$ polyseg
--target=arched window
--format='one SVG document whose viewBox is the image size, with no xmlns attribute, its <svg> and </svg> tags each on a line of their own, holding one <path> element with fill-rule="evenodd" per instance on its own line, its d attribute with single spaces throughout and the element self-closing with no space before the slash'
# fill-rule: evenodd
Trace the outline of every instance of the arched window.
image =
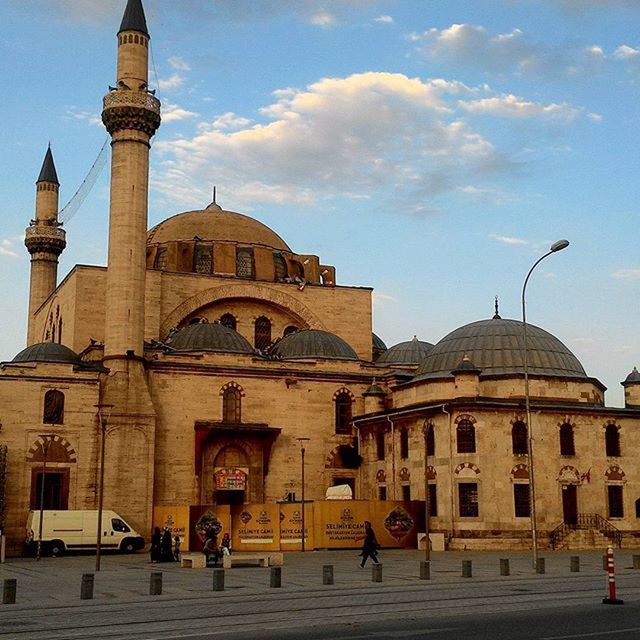
<svg viewBox="0 0 640 640">
<path fill-rule="evenodd" d="M 220 317 L 220 324 L 235 331 L 237 326 L 237 322 L 236 317 L 229 313 L 226 313 Z"/>
<path fill-rule="evenodd" d="M 407 459 L 409 456 L 409 432 L 407 428 L 402 428 L 400 431 L 400 457 L 403 459 Z"/>
<path fill-rule="evenodd" d="M 271 323 L 269 319 L 263 316 L 260 317 L 255 320 L 254 335 L 254 344 L 256 349 L 263 350 L 267 348 L 271 343 Z"/>
<path fill-rule="evenodd" d="M 385 460 L 385 434 L 383 430 L 378 430 L 375 435 L 376 449 L 376 454 L 377 460 Z"/>
<path fill-rule="evenodd" d="M 285 258 L 281 255 L 283 254 L 275 253 L 273 255 L 274 263 L 274 267 L 275 281 L 281 281 L 285 279 L 288 275 L 287 264 Z"/>
<path fill-rule="evenodd" d="M 297 278 L 304 281 L 305 275 L 304 265 L 300 262 L 296 260 L 292 261 L 293 270 L 293 274 L 294 278 Z"/>
<path fill-rule="evenodd" d="M 229 387 L 223 391 L 223 416 L 222 421 L 225 423 L 234 423 L 236 424 L 241 422 L 241 391 L 235 387 Z"/>
<path fill-rule="evenodd" d="M 513 423 L 512 432 L 512 450 L 514 455 L 522 455 L 526 454 L 528 450 L 527 443 L 527 428 L 523 421 L 517 421 Z"/>
<path fill-rule="evenodd" d="M 560 455 L 574 456 L 575 454 L 574 432 L 571 424 L 565 423 L 560 426 Z"/>
<path fill-rule="evenodd" d="M 431 423 L 426 426 L 426 456 L 435 456 L 435 436 L 434 427 Z"/>
<path fill-rule="evenodd" d="M 624 518 L 624 512 L 623 487 L 622 485 L 611 485 L 607 485 L 608 511 L 608 518 Z"/>
<path fill-rule="evenodd" d="M 475 428 L 472 422 L 467 419 L 462 419 L 457 425 L 456 431 L 457 443 L 457 453 L 476 453 Z"/>
<path fill-rule="evenodd" d="M 157 252 L 155 258 L 154 265 L 154 269 L 158 270 L 162 270 L 166 269 L 167 263 L 167 248 L 160 248 Z"/>
<path fill-rule="evenodd" d="M 244 248 L 236 248 L 236 273 L 237 277 L 248 279 L 252 279 L 255 277 L 254 256 L 252 249 Z"/>
<path fill-rule="evenodd" d="M 300 329 L 299 328 L 293 325 L 289 325 L 284 329 L 283 336 L 286 336 L 296 332 Z"/>
<path fill-rule="evenodd" d="M 210 274 L 212 271 L 212 267 L 213 247 L 208 245 L 203 245 L 197 244 L 194 251 L 193 266 L 193 270 L 195 273 L 206 274 Z"/>
<path fill-rule="evenodd" d="M 349 434 L 351 433 L 352 403 L 351 395 L 346 391 L 342 391 L 335 396 L 335 432 L 338 434 Z"/>
<path fill-rule="evenodd" d="M 49 390 L 45 393 L 44 400 L 43 423 L 46 424 L 64 424 L 64 408 L 65 398 L 63 392 L 56 390 Z"/>
<path fill-rule="evenodd" d="M 620 450 L 620 439 L 618 427 L 614 424 L 610 424 L 606 426 L 605 435 L 605 442 L 606 456 L 613 457 L 617 457 L 621 455 Z"/>
</svg>

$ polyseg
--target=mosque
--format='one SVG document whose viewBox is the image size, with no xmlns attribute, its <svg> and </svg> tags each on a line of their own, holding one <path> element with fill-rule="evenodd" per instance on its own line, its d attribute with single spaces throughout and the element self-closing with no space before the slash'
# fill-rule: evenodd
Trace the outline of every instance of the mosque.
<svg viewBox="0 0 640 640">
<path fill-rule="evenodd" d="M 161 105 L 148 84 L 149 35 L 141 0 L 128 0 L 117 38 L 117 81 L 104 97 L 102 120 L 112 139 L 108 266 L 77 265 L 58 283 L 58 259 L 66 244 L 66 233 L 58 219 L 59 179 L 49 148 L 36 183 L 35 215 L 26 230 L 25 245 L 32 258 L 26 348 L 0 367 L 0 522 L 11 553 L 21 549 L 28 509 L 97 509 L 102 467 L 104 503 L 148 536 L 156 509 L 170 505 L 236 505 L 301 500 L 300 450 L 305 445 L 306 499 L 320 500 L 333 485 L 349 485 L 355 499 L 407 501 L 428 499 L 431 531 L 442 533 L 449 548 L 527 548 L 531 539 L 531 505 L 535 507 L 539 541 L 557 548 L 640 543 L 640 373 L 635 369 L 624 379 L 625 408 L 605 407 L 603 384 L 587 374 L 578 360 L 560 340 L 542 329 L 529 325 L 528 350 L 532 426 L 526 423 L 522 323 L 499 315 L 458 327 L 434 345 L 414 338 L 389 348 L 372 331 L 372 288 L 339 284 L 336 268 L 315 255 L 295 252 L 282 237 L 255 219 L 223 208 L 214 199 L 201 210 L 181 212 L 147 230 L 150 141 L 161 124 Z M 528 448 L 531 426 L 536 475 L 531 474 Z"/>
</svg>

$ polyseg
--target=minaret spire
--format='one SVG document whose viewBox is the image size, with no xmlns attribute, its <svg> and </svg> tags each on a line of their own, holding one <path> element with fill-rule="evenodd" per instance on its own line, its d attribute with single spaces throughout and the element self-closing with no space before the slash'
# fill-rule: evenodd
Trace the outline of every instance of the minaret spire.
<svg viewBox="0 0 640 640">
<path fill-rule="evenodd" d="M 496 295 L 495 298 L 495 312 L 493 318 L 494 319 L 501 319 L 501 317 L 499 313 L 499 306 L 498 299 L 498 295 Z"/>
<path fill-rule="evenodd" d="M 51 149 L 50 142 L 49 144 L 37 182 L 37 183 L 44 182 L 48 182 L 59 185 L 59 183 Z"/>
<path fill-rule="evenodd" d="M 127 31 L 136 31 L 143 34 L 149 38 L 150 37 L 148 32 L 144 10 L 141 0 L 128 0 L 118 34 Z"/>
</svg>

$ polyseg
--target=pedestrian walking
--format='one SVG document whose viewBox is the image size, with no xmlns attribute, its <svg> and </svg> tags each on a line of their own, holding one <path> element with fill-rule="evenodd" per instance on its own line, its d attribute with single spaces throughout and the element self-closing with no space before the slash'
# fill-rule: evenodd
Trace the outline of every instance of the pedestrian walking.
<svg viewBox="0 0 640 640">
<path fill-rule="evenodd" d="M 156 563 L 160 561 L 161 557 L 161 541 L 162 535 L 159 527 L 155 527 L 151 539 L 150 557 L 152 563 Z"/>
<path fill-rule="evenodd" d="M 179 536 L 177 534 L 174 539 L 173 556 L 173 557 L 176 562 L 180 562 L 181 557 L 180 556 L 181 541 Z"/>
<path fill-rule="evenodd" d="M 165 527 L 161 540 L 161 562 L 169 562 L 174 560 L 173 553 L 171 532 L 169 528 Z"/>
<path fill-rule="evenodd" d="M 362 559 L 360 566 L 363 569 L 369 556 L 375 564 L 380 564 L 377 555 L 377 550 L 380 548 L 370 521 L 365 521 L 364 524 L 365 531 L 364 536 L 360 536 L 355 540 L 364 540 L 360 555 Z"/>
</svg>

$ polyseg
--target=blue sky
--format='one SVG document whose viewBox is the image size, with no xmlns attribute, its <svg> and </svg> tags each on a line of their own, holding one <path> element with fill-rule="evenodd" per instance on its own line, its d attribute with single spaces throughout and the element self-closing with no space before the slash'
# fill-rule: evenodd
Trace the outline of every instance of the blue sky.
<svg viewBox="0 0 640 640">
<path fill-rule="evenodd" d="M 207 205 L 215 183 L 222 207 L 253 215 L 273 228 L 298 252 L 319 254 L 323 262 L 336 265 L 338 283 L 375 287 L 374 330 L 390 345 L 415 335 L 433 343 L 458 326 L 492 316 L 494 295 L 499 295 L 502 316 L 518 318 L 521 283 L 532 262 L 556 239 L 568 237 L 571 247 L 541 263 L 528 288 L 528 319 L 558 336 L 578 356 L 588 372 L 609 387 L 608 404 L 622 404 L 621 381 L 640 360 L 636 307 L 640 286 L 638 213 L 640 40 L 637 35 L 639 0 L 145 0 L 154 62 L 151 79 L 163 103 L 164 121 L 152 148 L 150 226 L 172 214 Z M 115 75 L 115 37 L 125 0 L 5 0 L 0 6 L 1 40 L 0 161 L 0 295 L 3 301 L 0 359 L 10 359 L 25 343 L 29 261 L 21 236 L 33 213 L 34 185 L 47 144 L 51 140 L 61 185 L 61 206 L 72 198 L 107 136 L 99 121 L 101 99 Z M 76 263 L 105 264 L 107 247 L 108 165 L 80 211 L 66 224 L 68 246 L 61 259 L 60 278 Z"/>
</svg>

